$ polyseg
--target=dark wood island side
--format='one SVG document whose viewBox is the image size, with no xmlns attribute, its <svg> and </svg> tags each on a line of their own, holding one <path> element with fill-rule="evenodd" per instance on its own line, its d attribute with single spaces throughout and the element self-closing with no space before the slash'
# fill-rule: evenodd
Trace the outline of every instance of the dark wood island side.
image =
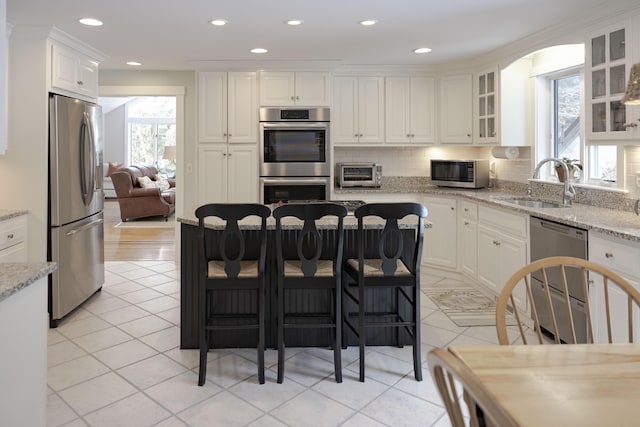
<svg viewBox="0 0 640 427">
<path fill-rule="evenodd" d="M 197 220 L 188 218 L 177 218 L 181 225 L 181 264 L 180 269 L 181 291 L 181 348 L 186 349 L 198 348 L 198 322 L 197 303 L 198 299 L 197 274 L 199 269 Z M 269 348 L 275 347 L 276 321 L 275 313 L 276 301 L 276 293 L 275 223 L 271 217 L 268 224 L 268 243 L 266 273 L 266 343 Z M 223 294 L 210 303 L 216 304 L 216 311 L 227 313 L 254 312 L 257 302 L 254 294 L 239 290 Z M 256 331 L 235 331 L 213 332 L 209 341 L 211 348 L 251 348 L 256 346 Z M 294 306 L 297 312 L 312 312 L 321 311 L 326 305 L 329 292 L 305 290 L 290 294 L 284 304 Z M 287 331 L 286 341 L 288 347 L 311 346 L 328 347 L 331 339 L 326 330 L 294 330 Z M 344 257 L 357 258 L 357 223 L 352 215 L 345 220 Z M 367 336 L 367 345 L 396 345 L 396 328 L 369 329 Z M 379 289 L 367 302 L 367 310 L 379 312 L 391 304 L 397 304 L 393 290 Z M 258 250 L 257 245 L 252 243 L 258 241 L 258 225 L 250 223 L 240 226 L 246 230 L 247 250 Z M 365 244 L 376 241 L 379 234 L 382 230 L 382 223 L 371 222 L 365 225 Z M 335 236 L 335 223 L 329 221 L 320 227 L 323 239 L 328 244 Z M 357 345 L 357 338 L 347 327 L 343 331 L 348 345 Z M 212 233 L 214 238 L 221 233 L 222 225 L 213 223 L 207 225 L 207 233 Z M 407 240 L 412 241 L 416 228 L 400 224 L 403 233 L 407 234 Z M 400 345 L 411 344 L 410 339 L 403 330 L 399 338 Z M 404 256 L 408 259 L 413 256 L 413 247 L 410 243 L 404 250 Z M 299 229 L 300 224 L 288 224 L 288 230 Z M 402 307 L 406 316 L 410 316 L 410 309 Z M 358 308 L 354 305 L 348 311 L 356 312 Z"/>
</svg>

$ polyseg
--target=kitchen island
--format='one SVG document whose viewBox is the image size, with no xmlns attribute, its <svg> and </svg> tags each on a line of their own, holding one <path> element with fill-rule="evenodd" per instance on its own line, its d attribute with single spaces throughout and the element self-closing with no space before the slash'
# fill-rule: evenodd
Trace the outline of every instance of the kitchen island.
<svg viewBox="0 0 640 427">
<path fill-rule="evenodd" d="M 198 221 L 193 218 L 177 218 L 181 225 L 181 348 L 198 348 L 198 321 L 197 304 L 198 300 L 197 273 L 200 267 L 198 253 Z M 266 293 L 266 340 L 268 348 L 275 346 L 276 322 L 276 292 L 275 221 L 271 216 L 267 222 L 267 259 L 266 272 L 267 276 Z M 241 313 L 255 311 L 257 301 L 253 293 L 239 290 L 219 298 L 215 302 L 217 311 L 228 313 Z M 326 306 L 329 295 L 327 291 L 300 290 L 287 295 L 286 304 L 294 305 L 298 312 L 315 312 Z M 234 333 L 214 332 L 210 341 L 212 348 L 256 347 L 255 331 L 234 331 Z M 287 346 L 329 346 L 331 339 L 327 330 L 317 330 L 312 332 L 305 330 L 289 330 L 287 334 Z M 350 215 L 345 218 L 344 257 L 357 258 L 357 221 L 354 216 Z M 240 228 L 246 231 L 246 250 L 256 252 L 260 225 L 257 219 L 248 219 L 240 222 Z M 395 345 L 395 333 L 391 327 L 368 331 L 367 343 L 371 345 Z M 382 221 L 371 220 L 365 222 L 365 245 L 376 240 L 385 225 Z M 326 219 L 317 224 L 325 243 L 334 239 L 338 220 Z M 388 290 L 382 288 L 368 303 L 368 308 L 372 308 L 379 304 L 395 303 L 395 295 Z M 287 233 L 301 228 L 303 222 L 288 218 L 283 224 L 286 246 Z M 215 239 L 222 232 L 224 225 L 222 221 L 207 222 L 207 230 Z M 412 242 L 416 227 L 407 222 L 399 221 L 399 227 Z M 344 330 L 348 345 L 357 345 L 357 339 L 350 330 Z M 408 245 L 403 252 L 403 257 L 410 259 L 413 255 L 413 245 Z M 411 339 L 403 334 L 400 335 L 400 344 L 411 344 Z M 368 248 L 364 256 L 371 256 L 373 248 Z M 409 307 L 404 307 L 406 315 L 410 315 Z M 354 306 L 347 308 L 352 312 L 358 309 Z M 323 252 L 332 245 L 326 244 Z"/>
</svg>

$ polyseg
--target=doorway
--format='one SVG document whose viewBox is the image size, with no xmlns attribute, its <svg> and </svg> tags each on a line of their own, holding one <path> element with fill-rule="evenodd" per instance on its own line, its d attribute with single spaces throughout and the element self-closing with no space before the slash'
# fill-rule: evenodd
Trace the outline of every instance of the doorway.
<svg viewBox="0 0 640 427">
<path fill-rule="evenodd" d="M 138 227 L 117 227 L 120 221 L 118 199 L 105 200 L 105 261 L 139 260 L 158 261 L 179 261 L 179 227 L 174 219 L 183 213 L 184 196 L 182 192 L 183 173 L 181 166 L 184 150 L 184 102 L 185 88 L 180 86 L 99 86 L 99 104 L 107 105 L 109 109 L 118 108 L 118 104 L 122 105 L 135 99 L 168 98 L 175 100 L 175 118 L 172 123 L 160 123 L 159 128 L 166 132 L 156 132 L 149 143 L 145 143 L 138 137 L 137 156 L 133 153 L 129 144 L 120 143 L 117 147 L 109 147 L 109 136 L 105 135 L 104 162 L 115 161 L 126 166 L 132 162 L 155 164 L 159 171 L 172 176 L 176 181 L 176 209 L 170 224 L 164 224 L 152 218 L 145 224 L 141 223 Z M 145 126 L 144 120 L 139 120 L 137 126 L 138 136 L 155 133 L 148 131 L 157 125 Z M 121 142 L 128 138 L 129 127 L 125 122 L 125 117 L 123 113 L 119 132 Z M 105 133 L 110 127 L 105 126 Z M 140 119 L 140 114 L 134 114 Z M 166 149 L 170 146 L 176 149 Z"/>
</svg>

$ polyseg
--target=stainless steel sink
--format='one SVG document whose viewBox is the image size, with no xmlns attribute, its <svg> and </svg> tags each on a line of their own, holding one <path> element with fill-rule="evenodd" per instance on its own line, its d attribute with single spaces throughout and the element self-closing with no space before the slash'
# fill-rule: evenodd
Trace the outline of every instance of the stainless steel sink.
<svg viewBox="0 0 640 427">
<path fill-rule="evenodd" d="M 537 199 L 533 199 L 526 197 L 505 197 L 498 200 L 514 204 L 521 206 L 535 208 L 561 208 L 568 207 L 561 203 L 552 201 L 541 200 Z"/>
</svg>

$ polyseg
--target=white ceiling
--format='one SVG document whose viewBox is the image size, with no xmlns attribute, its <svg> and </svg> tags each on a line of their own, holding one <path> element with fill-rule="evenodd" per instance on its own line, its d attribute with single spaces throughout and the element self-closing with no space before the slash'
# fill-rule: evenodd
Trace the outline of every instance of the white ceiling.
<svg viewBox="0 0 640 427">
<path fill-rule="evenodd" d="M 591 13 L 614 12 L 639 5 L 637 0 L 283 0 L 7 0 L 7 20 L 14 25 L 52 25 L 105 53 L 109 57 L 100 67 L 104 69 L 128 69 L 126 61 L 141 61 L 143 69 L 172 70 L 229 67 L 253 67 L 276 68 L 280 66 L 325 67 L 360 65 L 427 65 L 449 63 L 482 54 L 551 26 Z M 82 17 L 93 17 L 104 21 L 103 27 L 86 27 L 76 21 Z M 214 18 L 224 18 L 230 23 L 223 27 L 214 27 L 207 22 Z M 431 53 L 419 55 L 412 53 L 412 49 L 424 46 L 434 49 Z M 303 19 L 303 25 L 296 27 L 285 25 L 284 21 L 293 18 Z M 363 27 L 357 23 L 364 19 L 375 19 L 380 22 L 372 27 Z M 270 52 L 258 56 L 248 51 L 255 47 L 266 47 Z"/>
</svg>

